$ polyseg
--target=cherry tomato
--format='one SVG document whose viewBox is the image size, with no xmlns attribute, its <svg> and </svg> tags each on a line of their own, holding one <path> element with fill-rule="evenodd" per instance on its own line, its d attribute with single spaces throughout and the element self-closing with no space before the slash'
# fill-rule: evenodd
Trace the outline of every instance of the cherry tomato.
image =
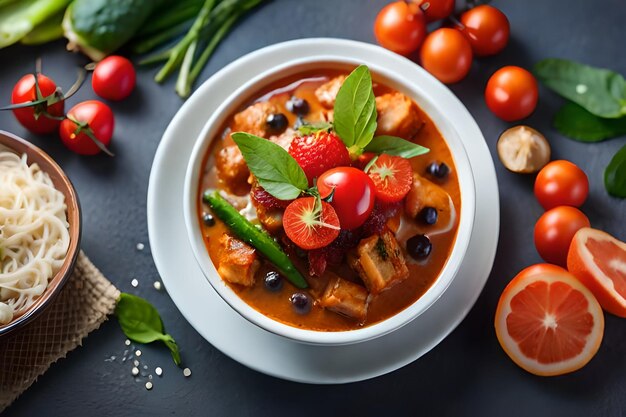
<svg viewBox="0 0 626 417">
<path fill-rule="evenodd" d="M 564 205 L 578 207 L 582 205 L 588 196 L 589 186 L 587 175 L 577 165 L 565 160 L 557 160 L 549 163 L 539 172 L 536 178 L 534 188 L 534 192 L 537 199 L 544 209 L 548 210 L 557 206 Z"/>
<path fill-rule="evenodd" d="M 538 220 L 534 229 L 534 240 L 537 251 L 544 260 L 551 263 L 565 267 L 567 259 L 568 250 L 574 235 L 581 227 L 590 227 L 590 222 L 586 215 L 576 208 L 568 206 L 559 206 L 546 211 Z"/>
<path fill-rule="evenodd" d="M 469 10 L 462 14 L 460 20 L 464 27 L 462 31 L 467 37 L 476 56 L 485 56 L 497 54 L 507 45 L 510 31 L 510 26 L 507 17 L 498 9 L 489 5 L 480 5 Z"/>
<path fill-rule="evenodd" d="M 374 34 L 379 44 L 385 48 L 403 55 L 407 55 L 417 50 L 422 43 L 426 34 L 426 27 L 424 15 L 418 4 L 401 1 L 396 1 L 385 6 L 377 15 L 374 26 Z"/>
<path fill-rule="evenodd" d="M 494 73 L 490 78 L 487 84 L 485 92 L 485 98 L 488 108 L 498 117 L 509 122 L 522 119 L 530 115 L 535 109 L 538 99 L 538 89 L 537 82 L 533 75 L 525 69 L 515 66 L 505 66 Z"/>
<path fill-rule="evenodd" d="M 109 145 L 114 129 L 114 116 L 112 110 L 104 103 L 94 100 L 89 100 L 78 104 L 71 108 L 67 115 L 67 119 L 63 120 L 60 126 L 59 132 L 62 142 L 71 150 L 76 153 L 83 155 L 94 155 L 98 153 Z M 96 140 L 100 142 L 102 146 L 98 146 Z"/>
<path fill-rule="evenodd" d="M 14 109 L 13 113 L 21 125 L 30 131 L 37 134 L 43 134 L 50 133 L 56 130 L 61 122 L 61 119 L 55 119 L 55 117 L 62 118 L 64 111 L 64 102 L 61 97 L 58 97 L 59 101 L 51 105 L 43 103 L 29 107 Z M 35 85 L 35 78 L 33 74 L 29 74 L 22 77 L 15 85 L 12 92 L 11 104 L 19 104 L 31 102 L 54 95 L 57 89 L 55 82 L 51 79 L 42 74 L 37 74 L 37 81 L 39 86 L 40 94 L 38 97 Z"/>
<path fill-rule="evenodd" d="M 450 28 L 440 28 L 429 34 L 426 38 L 420 52 L 421 63 L 424 68 L 442 82 L 447 84 L 457 82 L 464 78 L 468 73 L 471 67 L 472 61 L 472 50 L 469 42 L 465 36 L 458 30 Z"/>
<path fill-rule="evenodd" d="M 451 15 L 454 10 L 455 0 L 423 0 L 420 2 L 418 1 L 423 12 L 425 16 L 427 22 L 431 22 L 444 19 Z"/>
<path fill-rule="evenodd" d="M 369 216 L 374 206 L 375 194 L 375 186 L 370 177 L 361 170 L 351 167 L 338 167 L 327 171 L 320 176 L 317 181 L 317 187 L 322 198 L 327 198 L 332 195 L 331 203 L 337 214 L 342 229 L 354 229 L 362 225 Z"/>
<path fill-rule="evenodd" d="M 413 181 L 413 171 L 410 162 L 405 158 L 397 156 L 391 156 L 383 153 L 368 170 L 368 174 L 375 186 L 376 194 L 376 198 L 384 202 L 391 203 L 400 201 L 407 195 L 411 188 Z"/>
<path fill-rule="evenodd" d="M 314 197 L 303 197 L 295 200 L 287 206 L 283 215 L 283 226 L 286 234 L 293 242 L 301 248 L 307 250 L 318 249 L 326 246 L 332 242 L 339 234 L 339 220 L 335 211 L 331 205 L 325 202 L 321 201 L 321 209 L 316 209 L 316 202 Z"/>
<path fill-rule="evenodd" d="M 127 59 L 121 56 L 110 56 L 97 63 L 92 75 L 92 86 L 95 93 L 99 96 L 105 99 L 116 101 L 122 100 L 129 96 L 135 87 L 136 79 L 136 74 L 132 63 Z"/>
</svg>

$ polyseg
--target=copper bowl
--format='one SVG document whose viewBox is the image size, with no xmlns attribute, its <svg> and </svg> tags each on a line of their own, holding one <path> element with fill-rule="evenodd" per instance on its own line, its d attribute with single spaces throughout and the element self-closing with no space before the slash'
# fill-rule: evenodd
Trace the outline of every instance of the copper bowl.
<svg viewBox="0 0 626 417">
<path fill-rule="evenodd" d="M 79 200 L 72 184 L 58 164 L 44 151 L 27 141 L 7 132 L 0 130 L 0 151 L 11 151 L 17 154 L 27 154 L 29 164 L 37 163 L 41 169 L 49 175 L 56 189 L 64 194 L 67 207 L 67 220 L 69 224 L 70 243 L 64 263 L 56 275 L 51 278 L 45 291 L 25 312 L 18 316 L 14 317 L 12 321 L 5 325 L 0 325 L 0 337 L 23 326 L 45 310 L 61 291 L 74 269 L 75 262 L 79 253 L 79 248 L 81 233 L 81 216 Z"/>
</svg>

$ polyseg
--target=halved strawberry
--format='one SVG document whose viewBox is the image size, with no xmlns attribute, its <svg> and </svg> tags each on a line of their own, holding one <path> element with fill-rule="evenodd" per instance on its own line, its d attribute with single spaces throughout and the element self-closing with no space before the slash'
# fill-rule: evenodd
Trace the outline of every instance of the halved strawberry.
<svg viewBox="0 0 626 417">
<path fill-rule="evenodd" d="M 335 133 L 323 131 L 319 131 L 311 135 L 296 137 L 291 143 L 288 152 L 298 163 L 305 173 L 310 185 L 312 185 L 312 181 L 326 171 L 332 168 L 340 166 L 350 166 L 351 162 L 348 150 L 342 141 Z"/>
<path fill-rule="evenodd" d="M 405 158 L 397 156 L 391 156 L 383 153 L 368 170 L 367 172 L 375 184 L 376 190 L 376 198 L 382 202 L 391 203 L 400 201 L 407 195 L 411 187 L 413 179 L 413 171 L 410 162 Z"/>
<path fill-rule="evenodd" d="M 317 249 L 329 245 L 338 235 L 340 230 L 338 218 L 335 211 L 331 205 L 315 197 L 304 197 L 294 200 L 286 209 L 283 216 L 283 226 L 286 234 L 296 245 L 305 250 Z"/>
</svg>

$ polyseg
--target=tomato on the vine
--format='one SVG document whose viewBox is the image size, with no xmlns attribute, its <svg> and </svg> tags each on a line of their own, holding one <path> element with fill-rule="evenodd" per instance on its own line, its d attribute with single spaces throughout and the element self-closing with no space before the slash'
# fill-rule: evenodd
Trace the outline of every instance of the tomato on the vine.
<svg viewBox="0 0 626 417">
<path fill-rule="evenodd" d="M 485 92 L 485 99 L 488 107 L 495 115 L 504 120 L 510 122 L 522 119 L 530 115 L 535 109 L 538 99 L 538 88 L 537 81 L 531 73 L 521 67 L 513 66 L 505 66 L 494 73 L 490 78 L 487 84 Z"/>
<path fill-rule="evenodd" d="M 468 73 L 471 67 L 473 54 L 472 49 L 468 40 L 461 32 L 456 29 L 448 28 L 440 28 L 429 34 L 426 38 L 420 51 L 421 65 L 429 72 L 442 82 L 447 84 L 457 82 L 464 78 Z"/>
<path fill-rule="evenodd" d="M 545 212 L 538 220 L 534 229 L 534 240 L 536 248 L 539 254 L 545 261 L 565 267 L 567 263 L 567 255 L 572 240 L 576 232 L 583 227 L 590 227 L 590 222 L 586 215 L 576 208 L 568 206 L 559 206 Z"/>
<path fill-rule="evenodd" d="M 83 155 L 94 155 L 102 151 L 111 154 L 106 148 L 109 144 L 113 135 L 114 125 L 114 116 L 112 110 L 104 103 L 94 100 L 88 100 L 80 103 L 71 108 L 67 115 L 66 119 L 62 121 L 59 130 L 59 134 L 63 143 L 71 150 L 76 153 Z"/>
<path fill-rule="evenodd" d="M 317 181 L 317 187 L 322 198 L 326 199 L 330 197 L 330 203 L 336 211 L 342 229 L 354 229 L 362 225 L 369 216 L 374 207 L 375 193 L 375 186 L 370 177 L 362 171 L 356 168 L 350 167 L 338 167 L 327 171 L 320 176 Z"/>
<path fill-rule="evenodd" d="M 11 103 L 15 105 L 33 102 L 46 98 L 51 98 L 57 101 L 50 105 L 45 102 L 26 107 L 12 109 L 13 113 L 20 124 L 30 131 L 37 134 L 45 134 L 50 133 L 56 130 L 61 122 L 64 112 L 64 104 L 63 97 L 57 93 L 57 86 L 53 80 L 42 74 L 37 74 L 37 84 L 36 86 L 34 74 L 29 74 L 22 77 L 15 85 L 12 92 Z M 36 89 L 38 84 L 39 92 Z"/>
<path fill-rule="evenodd" d="M 510 26 L 507 17 L 498 9 L 489 5 L 483 4 L 464 12 L 459 19 L 463 26 L 461 30 L 467 37 L 476 56 L 485 56 L 497 54 L 507 45 L 510 31 Z"/>
<path fill-rule="evenodd" d="M 402 55 L 407 55 L 417 50 L 424 40 L 426 33 L 426 25 L 424 15 L 418 4 L 401 1 L 396 1 L 385 6 L 377 15 L 374 26 L 374 30 L 375 36 L 379 44 L 385 48 Z"/>
<path fill-rule="evenodd" d="M 129 96 L 135 87 L 136 79 L 136 74 L 132 63 L 127 59 L 121 56 L 112 55 L 107 57 L 98 63 L 96 65 L 92 75 L 92 86 L 95 93 L 99 96 L 105 99 L 117 101 L 122 100 Z"/>
<path fill-rule="evenodd" d="M 392 156 L 385 154 L 381 154 L 367 171 L 375 186 L 377 199 L 383 202 L 392 203 L 400 201 L 407 195 L 411 188 L 413 181 L 413 171 L 410 162 L 405 158 L 397 156 Z"/>
<path fill-rule="evenodd" d="M 539 172 L 535 180 L 534 191 L 536 197 L 540 204 L 547 210 L 557 206 L 564 205 L 578 207 L 582 205 L 588 196 L 589 186 L 589 182 L 586 174 L 577 165 L 565 160 L 557 160 L 549 163 Z"/>
</svg>

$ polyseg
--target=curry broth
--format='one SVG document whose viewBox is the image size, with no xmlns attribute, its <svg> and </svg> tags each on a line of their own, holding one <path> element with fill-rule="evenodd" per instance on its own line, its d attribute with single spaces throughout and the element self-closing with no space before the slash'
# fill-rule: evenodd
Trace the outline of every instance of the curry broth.
<svg viewBox="0 0 626 417">
<path fill-rule="evenodd" d="M 262 258 L 262 265 L 256 275 L 256 283 L 251 287 L 245 287 L 223 281 L 247 303 L 258 311 L 273 319 L 298 328 L 323 331 L 342 331 L 355 329 L 382 321 L 396 314 L 413 303 L 423 295 L 438 277 L 450 254 L 458 228 L 458 214 L 461 208 L 459 184 L 451 153 L 440 133 L 432 121 L 418 106 L 419 115 L 424 124 L 414 139 L 415 142 L 430 149 L 430 153 L 410 159 L 414 172 L 425 173 L 427 166 L 434 161 L 444 162 L 452 169 L 446 180 L 438 183 L 451 197 L 456 214 L 448 221 L 448 227 L 442 227 L 440 220 L 433 226 L 422 225 L 411 219 L 401 210 L 400 227 L 396 235 L 402 248 L 406 248 L 406 239 L 417 233 L 427 234 L 432 244 L 432 251 L 426 260 L 417 262 L 405 253 L 410 276 L 400 283 L 372 298 L 369 304 L 366 321 L 359 323 L 351 318 L 329 311 L 314 303 L 309 313 L 300 315 L 293 308 L 288 298 L 295 292 L 301 291 L 285 279 L 282 289 L 276 292 L 267 291 L 263 278 L 268 271 L 276 269 Z M 293 126 L 297 117 L 286 109 L 286 102 L 294 95 L 308 101 L 311 110 L 305 119 L 310 122 L 319 120 L 325 108 L 317 101 L 314 92 L 316 88 L 333 77 L 347 72 L 330 70 L 320 70 L 282 79 L 257 94 L 246 106 L 259 101 L 272 101 L 289 120 L 288 126 Z M 219 249 L 218 238 L 229 229 L 217 218 L 214 226 L 208 227 L 203 224 L 202 215 L 210 209 L 202 202 L 202 192 L 208 188 L 224 188 L 218 179 L 214 162 L 219 149 L 234 144 L 228 135 L 235 111 L 222 128 L 222 137 L 214 142 L 205 157 L 198 195 L 198 217 L 207 250 L 213 262 L 217 264 Z M 329 266 L 329 270 L 320 277 L 309 277 L 305 258 L 292 257 L 293 262 L 307 279 L 311 287 L 307 290 L 314 297 L 320 295 L 333 273 L 350 280 L 359 282 L 358 275 L 345 263 L 337 267 Z M 395 90 L 374 81 L 374 94 L 378 96 Z M 232 201 L 238 209 L 243 209 L 249 200 L 243 192 L 244 196 Z"/>
</svg>

